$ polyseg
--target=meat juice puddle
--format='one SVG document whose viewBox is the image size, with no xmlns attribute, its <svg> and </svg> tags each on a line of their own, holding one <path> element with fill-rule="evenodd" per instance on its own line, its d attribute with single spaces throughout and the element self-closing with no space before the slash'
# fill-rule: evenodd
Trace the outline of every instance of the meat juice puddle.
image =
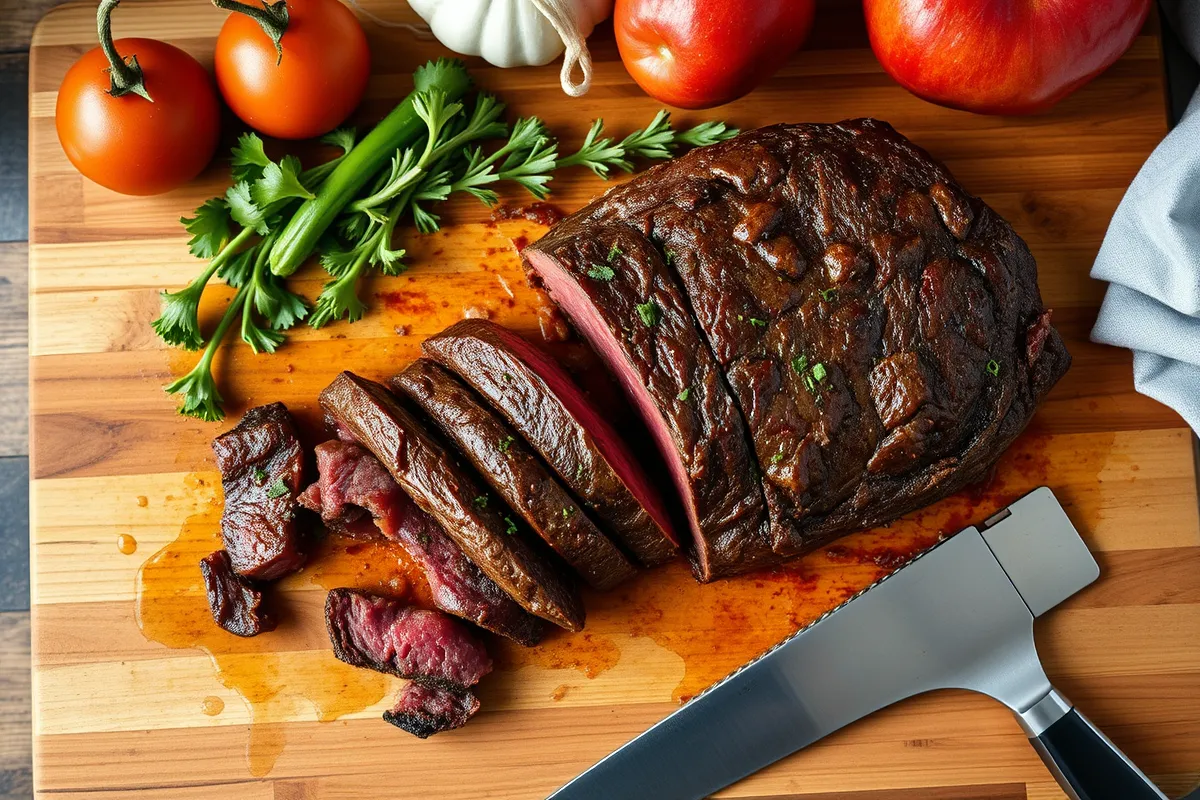
<svg viewBox="0 0 1200 800">
<path fill-rule="evenodd" d="M 309 567 L 274 586 L 271 598 L 281 620 L 278 629 L 247 640 L 220 629 L 211 618 L 198 561 L 221 546 L 219 528 L 220 504 L 217 500 L 211 508 L 187 519 L 177 538 L 146 560 L 137 574 L 135 616 L 143 636 L 172 649 L 199 649 L 210 657 L 217 680 L 244 700 L 250 715 L 246 756 L 249 772 L 257 778 L 268 774 L 286 745 L 286 722 L 304 714 L 309 706 L 323 723 L 362 711 L 380 701 L 394 688 L 391 677 L 346 665 L 332 656 L 323 622 L 324 589 L 346 585 L 400 596 L 410 595 L 415 603 L 428 605 L 427 588 L 410 579 L 415 568 L 394 545 L 327 537 L 317 542 Z M 196 711 L 207 717 L 220 717 L 226 702 L 214 694 L 196 698 Z M 188 476 L 187 483 L 194 488 L 216 480 L 216 476 Z"/>
</svg>

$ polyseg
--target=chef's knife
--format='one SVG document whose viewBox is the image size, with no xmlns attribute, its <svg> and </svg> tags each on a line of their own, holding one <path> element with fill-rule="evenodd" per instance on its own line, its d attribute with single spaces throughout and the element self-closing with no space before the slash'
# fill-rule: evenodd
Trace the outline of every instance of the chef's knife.
<svg viewBox="0 0 1200 800">
<path fill-rule="evenodd" d="M 970 527 L 943 541 L 718 683 L 554 793 L 550 800 L 696 799 L 704 797 L 877 710 L 908 697 L 939 688 L 969 688 L 1008 705 L 1057 780 L 1073 800 L 1165 800 L 1163 793 L 1049 683 L 1038 658 L 1033 639 L 1033 620 L 1097 579 L 1099 568 L 1051 491 L 1043 486 L 976 527 Z"/>
</svg>

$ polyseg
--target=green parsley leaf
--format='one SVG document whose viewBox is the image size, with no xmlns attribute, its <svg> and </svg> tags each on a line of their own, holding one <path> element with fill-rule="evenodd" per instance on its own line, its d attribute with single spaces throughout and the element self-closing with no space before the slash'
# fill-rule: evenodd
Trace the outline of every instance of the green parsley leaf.
<svg viewBox="0 0 1200 800">
<path fill-rule="evenodd" d="M 782 461 L 784 457 L 782 452 L 778 452 L 773 454 L 770 460 L 772 464 L 776 464 Z"/>
<path fill-rule="evenodd" d="M 266 235 L 269 231 L 265 212 L 254 202 L 250 184 L 244 180 L 227 189 L 226 200 L 232 219 L 243 227 L 252 229 L 261 235 Z"/>
<path fill-rule="evenodd" d="M 670 249 L 664 249 L 665 261 L 668 266 L 673 266 L 676 260 L 676 254 L 674 250 Z"/>
<path fill-rule="evenodd" d="M 986 372 L 993 377 L 998 377 L 1001 371 L 1001 364 L 997 361 L 993 359 L 988 361 L 986 365 Z"/>
<path fill-rule="evenodd" d="M 267 473 L 261 468 L 256 468 L 253 473 L 253 479 L 256 484 L 261 485 L 264 483 L 267 477 Z"/>
<path fill-rule="evenodd" d="M 823 301 L 828 302 L 836 296 L 837 290 L 835 286 L 820 290 L 819 293 Z"/>
<path fill-rule="evenodd" d="M 564 507 L 562 510 L 562 514 L 564 518 L 568 518 L 573 515 L 575 511 L 575 507 Z"/>
<path fill-rule="evenodd" d="M 636 305 L 636 310 L 639 317 L 645 326 L 651 327 L 658 323 L 661 317 L 661 309 L 655 301 L 651 300 L 646 303 Z"/>
<path fill-rule="evenodd" d="M 472 502 L 478 509 L 483 509 L 487 508 L 489 500 L 488 496 L 484 495 L 480 495 L 475 497 Z"/>
<path fill-rule="evenodd" d="M 509 436 L 502 440 L 498 444 L 498 448 L 500 452 L 505 453 L 509 450 L 514 440 L 514 436 Z"/>
<path fill-rule="evenodd" d="M 290 489 L 282 478 L 274 482 L 267 490 L 267 496 L 272 499 L 276 499 L 289 493 Z"/>
<path fill-rule="evenodd" d="M 827 376 L 827 372 L 825 366 L 821 363 L 817 363 L 812 366 L 810 371 L 814 379 L 819 383 L 824 382 Z"/>
<path fill-rule="evenodd" d="M 751 317 L 748 321 L 752 326 L 757 327 L 767 327 L 769 323 L 765 320 Z"/>
<path fill-rule="evenodd" d="M 615 272 L 611 266 L 594 264 L 588 270 L 587 275 L 595 280 L 610 281 L 615 277 Z"/>
<path fill-rule="evenodd" d="M 302 183 L 300 178 L 301 164 L 297 157 L 288 155 L 279 162 L 270 162 L 263 170 L 262 176 L 252 184 L 251 196 L 256 204 L 264 208 L 279 201 L 293 198 L 302 199 L 310 199 L 315 196 Z"/>
<path fill-rule="evenodd" d="M 181 217 L 180 221 L 191 236 L 188 243 L 189 250 L 193 256 L 203 259 L 210 259 L 217 255 L 228 242 L 231 235 L 231 218 L 229 208 L 222 198 L 210 198 L 197 208 L 191 218 Z"/>
<path fill-rule="evenodd" d="M 264 168 L 271 163 L 265 152 L 262 139 L 256 133 L 244 133 L 238 140 L 232 151 L 232 178 L 234 183 L 246 182 L 250 183 L 258 179 L 262 174 Z"/>
<path fill-rule="evenodd" d="M 575 473 L 575 479 L 581 479 L 583 475 L 584 468 L 582 464 L 578 464 Z"/>
<path fill-rule="evenodd" d="M 614 260 L 623 254 L 623 252 L 618 245 L 614 243 L 611 247 L 606 259 L 608 264 L 612 264 Z"/>
<path fill-rule="evenodd" d="M 506 533 L 509 535 L 515 535 L 518 531 L 518 527 L 514 520 L 506 514 L 503 518 L 506 526 Z"/>
<path fill-rule="evenodd" d="M 678 400 L 686 402 L 690 396 L 690 387 L 687 387 L 680 392 L 677 396 Z"/>
<path fill-rule="evenodd" d="M 808 368 L 808 357 L 802 354 L 792 359 L 791 363 L 793 370 L 798 374 L 803 374 Z"/>
</svg>

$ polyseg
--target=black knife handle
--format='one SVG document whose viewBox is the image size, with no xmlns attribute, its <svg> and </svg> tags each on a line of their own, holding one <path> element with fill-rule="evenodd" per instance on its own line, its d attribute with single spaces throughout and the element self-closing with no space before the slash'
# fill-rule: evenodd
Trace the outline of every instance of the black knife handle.
<svg viewBox="0 0 1200 800">
<path fill-rule="evenodd" d="M 1165 795 L 1109 740 L 1076 709 L 1072 708 L 1030 741 L 1062 786 L 1078 800 L 1166 800 Z"/>
</svg>

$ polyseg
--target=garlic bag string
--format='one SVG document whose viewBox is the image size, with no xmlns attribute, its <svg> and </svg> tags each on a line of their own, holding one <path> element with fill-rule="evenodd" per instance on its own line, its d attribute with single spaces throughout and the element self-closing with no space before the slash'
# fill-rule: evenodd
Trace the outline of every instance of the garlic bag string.
<svg viewBox="0 0 1200 800">
<path fill-rule="evenodd" d="M 428 40 L 434 38 L 428 25 L 395 22 L 382 18 L 362 7 L 358 0 L 345 0 L 355 11 L 375 24 L 382 27 L 391 28 L 406 29 L 422 40 Z"/>
<path fill-rule="evenodd" d="M 574 3 L 569 0 L 528 0 L 548 21 L 562 40 L 565 47 L 564 58 L 560 74 L 560 82 L 565 93 L 573 97 L 583 96 L 590 87 L 592 76 L 592 62 L 585 38 L 581 35 Z M 583 77 L 577 84 L 572 77 L 577 64 Z"/>
</svg>

